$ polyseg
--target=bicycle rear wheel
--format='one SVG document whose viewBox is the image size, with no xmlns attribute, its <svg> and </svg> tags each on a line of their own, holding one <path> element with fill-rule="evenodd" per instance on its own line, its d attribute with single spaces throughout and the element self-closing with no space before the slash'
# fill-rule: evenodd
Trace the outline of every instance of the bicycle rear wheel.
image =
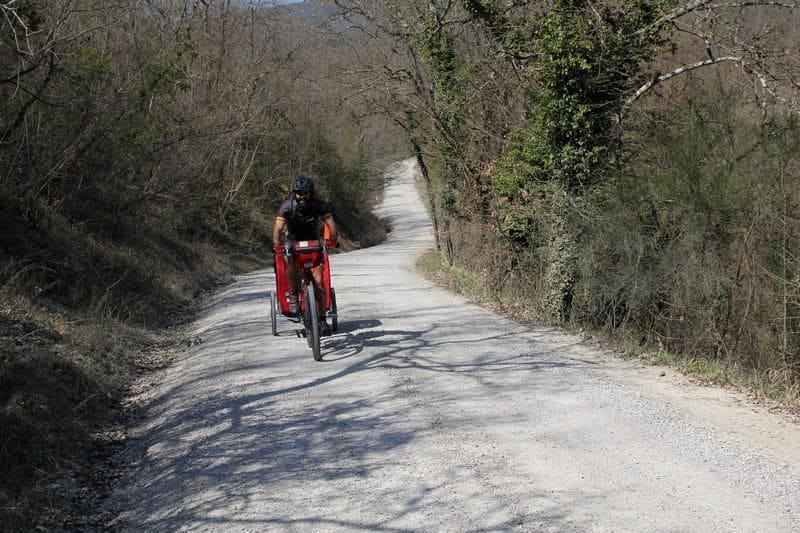
<svg viewBox="0 0 800 533">
<path fill-rule="evenodd" d="M 320 326 L 319 317 L 315 294 L 313 285 L 310 283 L 305 286 L 305 296 L 306 310 L 308 319 L 306 325 L 306 334 L 313 353 L 314 360 L 318 361 L 322 360 L 320 341 Z"/>
</svg>

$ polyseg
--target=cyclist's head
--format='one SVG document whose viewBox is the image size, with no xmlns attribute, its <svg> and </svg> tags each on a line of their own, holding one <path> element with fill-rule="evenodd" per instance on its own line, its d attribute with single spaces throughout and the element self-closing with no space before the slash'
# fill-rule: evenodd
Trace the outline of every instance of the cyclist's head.
<svg viewBox="0 0 800 533">
<path fill-rule="evenodd" d="M 292 192 L 295 198 L 300 204 L 301 206 L 305 204 L 307 200 L 314 196 L 314 183 L 308 176 L 299 175 L 294 180 L 292 184 Z"/>
<path fill-rule="evenodd" d="M 314 182 L 307 176 L 297 176 L 292 183 L 292 193 L 297 194 L 307 193 L 311 196 L 314 196 Z"/>
</svg>

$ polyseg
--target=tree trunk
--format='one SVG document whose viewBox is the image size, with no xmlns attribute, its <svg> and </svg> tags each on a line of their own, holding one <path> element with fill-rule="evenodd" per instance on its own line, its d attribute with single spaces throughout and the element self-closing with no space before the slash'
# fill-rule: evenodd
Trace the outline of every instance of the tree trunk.
<svg viewBox="0 0 800 533">
<path fill-rule="evenodd" d="M 411 138 L 411 140 L 416 160 L 420 168 L 426 188 L 426 193 L 428 197 L 428 206 L 432 220 L 436 251 L 441 254 L 441 246 L 439 232 L 438 217 L 436 212 L 435 197 L 433 193 L 433 186 L 426 162 L 420 145 L 415 138 Z"/>
</svg>

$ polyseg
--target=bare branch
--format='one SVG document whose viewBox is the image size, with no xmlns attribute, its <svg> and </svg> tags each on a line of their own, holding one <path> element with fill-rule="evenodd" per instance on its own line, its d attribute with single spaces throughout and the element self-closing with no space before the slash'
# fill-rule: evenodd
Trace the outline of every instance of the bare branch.
<svg viewBox="0 0 800 533">
<path fill-rule="evenodd" d="M 800 8 L 800 3 L 796 2 L 782 2 L 774 0 L 747 0 L 740 2 L 713 3 L 712 0 L 693 0 L 685 5 L 674 9 L 656 21 L 660 24 L 674 21 L 678 18 L 691 12 L 703 9 L 730 8 L 751 7 L 762 6 L 766 7 L 770 6 L 784 8 L 792 10 Z"/>
<path fill-rule="evenodd" d="M 7 25 L 12 33 L 17 53 L 21 54 L 34 55 L 28 38 L 34 33 L 30 31 L 27 25 L 14 6 L 17 0 L 10 0 L 0 5 L 0 10 Z M 22 29 L 24 36 L 19 35 L 18 28 Z M 23 47 L 22 40 L 26 42 L 27 46 Z"/>
<path fill-rule="evenodd" d="M 720 63 L 732 61 L 742 63 L 743 59 L 738 56 L 725 56 L 721 57 L 712 58 L 681 66 L 668 73 L 657 75 L 636 90 L 634 94 L 624 103 L 620 114 L 623 115 L 635 101 L 648 91 L 658 84 L 680 75 L 696 69 Z"/>
<path fill-rule="evenodd" d="M 753 1 L 719 3 L 706 6 L 707 9 L 737 8 L 752 7 L 775 7 L 784 8 L 792 10 L 800 8 L 800 4 L 797 2 L 782 2 L 766 0 L 751 0 Z"/>
</svg>

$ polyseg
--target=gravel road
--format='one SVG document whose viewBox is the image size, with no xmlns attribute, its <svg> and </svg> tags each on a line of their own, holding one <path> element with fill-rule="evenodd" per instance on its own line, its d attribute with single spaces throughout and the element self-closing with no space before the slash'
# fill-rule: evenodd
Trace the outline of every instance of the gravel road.
<svg viewBox="0 0 800 533">
<path fill-rule="evenodd" d="M 267 292 L 275 286 L 271 270 L 247 274 L 216 295 L 192 328 L 198 343 L 180 353 L 143 396 L 149 412 L 125 453 L 133 465 L 109 500 L 107 507 L 119 513 L 114 527 L 125 530 L 238 531 L 734 531 L 739 532 L 800 531 L 800 428 L 787 417 L 750 403 L 735 392 L 693 385 L 671 370 L 623 361 L 600 351 L 576 337 L 553 329 L 525 326 L 481 309 L 441 290 L 410 270 L 416 255 L 432 245 L 430 223 L 414 189 L 412 160 L 394 165 L 380 213 L 394 228 L 386 243 L 376 247 L 332 256 L 333 281 L 339 301 L 340 333 L 323 339 L 324 361 L 315 363 L 305 341 L 295 336 L 295 325 L 280 317 L 278 337 L 270 335 Z"/>
</svg>

